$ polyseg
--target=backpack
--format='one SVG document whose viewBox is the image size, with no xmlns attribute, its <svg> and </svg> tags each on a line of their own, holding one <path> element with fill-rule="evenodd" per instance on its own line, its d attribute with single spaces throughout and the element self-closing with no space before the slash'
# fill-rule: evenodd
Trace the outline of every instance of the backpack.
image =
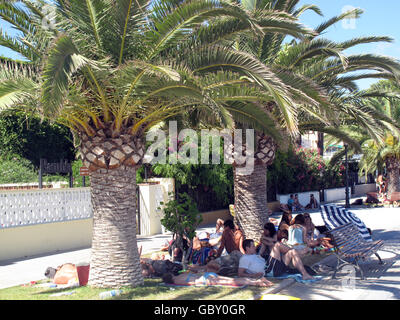
<svg viewBox="0 0 400 320">
<path fill-rule="evenodd" d="M 232 266 L 223 266 L 218 270 L 217 274 L 223 276 L 230 277 L 234 277 L 238 275 L 238 267 Z"/>
<path fill-rule="evenodd" d="M 170 260 L 154 260 L 153 262 L 152 260 L 152 265 L 155 271 L 155 276 L 160 277 L 164 274 L 169 273 L 171 273 L 175 275 L 175 276 L 179 274 L 179 273 L 183 268 L 180 264 L 171 262 Z"/>
</svg>

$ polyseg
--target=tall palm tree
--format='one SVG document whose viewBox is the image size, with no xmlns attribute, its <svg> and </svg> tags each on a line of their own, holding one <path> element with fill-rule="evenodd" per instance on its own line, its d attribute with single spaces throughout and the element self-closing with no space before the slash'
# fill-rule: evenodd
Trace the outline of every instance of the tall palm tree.
<svg viewBox="0 0 400 320">
<path fill-rule="evenodd" d="M 284 28 L 295 37 L 309 32 L 297 22 L 282 13 L 267 12 L 263 20 L 255 21 L 244 9 L 233 2 L 208 0 L 196 1 L 161 0 L 152 2 L 141 0 L 55 0 L 53 6 L 42 0 L 14 2 L 1 0 L 0 5 L 0 16 L 20 32 L 16 39 L 3 32 L 0 36 L 0 43 L 19 53 L 23 57 L 20 61 L 10 60 L 2 64 L 0 84 L 0 108 L 22 105 L 36 109 L 44 116 L 71 128 L 85 165 L 90 170 L 93 213 L 93 233 L 90 284 L 99 287 L 114 287 L 143 284 L 136 239 L 135 205 L 136 171 L 143 161 L 146 132 L 156 124 L 191 109 L 205 110 L 226 127 L 232 124 L 231 112 L 242 113 L 250 98 L 243 98 L 238 106 L 223 104 L 229 98 L 220 94 L 227 90 L 234 90 L 238 86 L 244 87 L 253 82 L 262 83 L 270 89 L 270 94 L 284 96 L 286 88 L 269 69 L 251 57 L 220 45 L 211 45 L 214 39 L 230 38 L 239 32 L 262 34 L 270 29 L 281 33 Z M 214 23 L 218 30 L 213 37 L 204 36 Z M 232 73 L 225 73 L 223 81 L 214 73 L 227 68 Z M 54 13 L 54 18 L 48 24 L 44 12 L 50 11 Z M 250 114 L 257 115 L 252 108 Z"/>
<path fill-rule="evenodd" d="M 383 134 L 378 136 L 355 123 L 350 126 L 347 126 L 343 129 L 362 147 L 360 151 L 362 155 L 359 165 L 359 171 L 363 174 L 374 173 L 377 171 L 381 173 L 386 169 L 388 180 L 388 186 L 387 191 L 389 195 L 394 192 L 400 192 L 400 135 L 399 131 L 400 121 L 400 87 L 398 83 L 393 81 L 383 80 L 373 85 L 363 95 L 363 103 L 367 105 L 375 110 L 374 117 L 386 118 L 386 126 Z M 343 152 L 335 154 L 331 161 L 334 162 L 341 157 Z M 354 149 L 350 148 L 350 155 L 355 153 Z"/>
<path fill-rule="evenodd" d="M 354 104 L 350 107 L 349 100 L 344 103 L 338 103 L 337 95 L 341 96 L 345 92 L 352 92 L 357 90 L 355 80 L 369 77 L 376 78 L 395 78 L 399 76 L 400 66 L 398 62 L 393 59 L 366 54 L 346 57 L 343 51 L 358 44 L 383 41 L 392 41 L 387 37 L 367 37 L 354 39 L 341 43 L 335 43 L 317 36 L 334 24 L 350 16 L 359 17 L 363 11 L 356 9 L 332 18 L 318 26 L 313 34 L 309 36 L 304 40 L 293 40 L 282 49 L 285 35 L 272 32 L 265 34 L 261 37 L 254 37 L 244 34 L 238 36 L 233 46 L 248 53 L 270 67 L 276 75 L 287 87 L 293 98 L 293 104 L 281 104 L 278 96 L 264 105 L 264 109 L 275 118 L 276 123 L 286 130 L 288 138 L 296 138 L 298 133 L 308 129 L 335 134 L 356 145 L 357 144 L 336 129 L 343 115 L 354 118 L 370 128 L 377 122 L 369 116 L 369 111 L 357 108 Z M 274 159 L 275 151 L 279 144 L 270 137 L 264 134 L 259 139 L 260 143 L 257 153 L 254 175 L 246 176 L 235 175 L 235 218 L 237 222 L 245 231 L 246 236 L 253 237 L 258 237 L 263 224 L 267 219 L 266 178 L 265 174 L 266 168 Z M 315 6 L 305 6 L 296 10 L 299 1 L 241 1 L 247 10 L 251 12 L 256 19 L 262 15 L 263 10 L 270 9 L 281 10 L 297 19 L 305 10 L 313 10 L 320 15 L 319 9 Z M 360 70 L 377 70 L 374 74 L 349 75 L 346 73 Z M 237 126 L 244 121 L 236 120 Z"/>
</svg>

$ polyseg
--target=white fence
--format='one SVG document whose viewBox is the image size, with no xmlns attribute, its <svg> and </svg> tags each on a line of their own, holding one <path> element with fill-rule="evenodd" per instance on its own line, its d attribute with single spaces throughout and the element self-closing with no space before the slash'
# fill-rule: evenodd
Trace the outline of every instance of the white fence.
<svg viewBox="0 0 400 320">
<path fill-rule="evenodd" d="M 8 228 L 48 223 L 61 222 L 82 219 L 87 219 L 92 217 L 92 208 L 91 203 L 90 188 L 74 188 L 72 189 L 49 189 L 25 191 L 8 191 L 0 192 L 0 228 Z"/>
<path fill-rule="evenodd" d="M 90 247 L 92 242 L 93 216 L 90 188 L 48 189 L 34 190 L 0 191 L 0 261 L 20 258 Z M 161 190 L 160 185 L 149 185 L 154 187 L 152 193 L 158 192 L 158 194 L 146 195 L 147 185 L 139 187 L 142 208 L 140 218 L 140 226 L 146 226 L 143 235 L 147 235 L 159 231 L 160 221 L 155 208 L 160 203 Z"/>
</svg>

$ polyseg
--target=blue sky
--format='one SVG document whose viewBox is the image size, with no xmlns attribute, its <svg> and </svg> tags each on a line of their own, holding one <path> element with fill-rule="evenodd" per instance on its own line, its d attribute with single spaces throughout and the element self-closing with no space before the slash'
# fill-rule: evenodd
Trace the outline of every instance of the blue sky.
<svg viewBox="0 0 400 320">
<path fill-rule="evenodd" d="M 301 22 L 310 27 L 314 27 L 334 16 L 341 14 L 343 11 L 352 7 L 364 9 L 364 13 L 361 17 L 352 23 L 347 20 L 346 24 L 339 23 L 329 28 L 324 36 L 329 39 L 335 41 L 342 41 L 357 37 L 368 36 L 389 36 L 395 40 L 391 43 L 377 43 L 361 45 L 346 52 L 348 54 L 371 53 L 381 55 L 388 55 L 400 60 L 400 1 L 396 0 L 384 0 L 380 1 L 376 0 L 301 0 L 299 6 L 306 4 L 315 4 L 320 8 L 324 16 L 322 17 L 311 11 L 305 13 L 300 17 Z M 0 46 L 0 55 L 16 58 L 17 56 L 7 49 Z M 377 80 L 361 80 L 359 83 L 361 89 L 368 88 L 370 84 Z M 0 20 L 0 27 L 4 30 L 13 34 L 6 22 Z"/>
<path fill-rule="evenodd" d="M 312 0 L 301 0 L 299 7 L 305 4 L 316 4 L 325 16 L 321 17 L 312 11 L 305 12 L 300 18 L 301 22 L 308 26 L 315 28 L 321 23 L 336 15 L 340 15 L 342 11 L 352 7 L 357 8 L 362 8 L 364 12 L 361 17 L 352 22 L 346 20 L 345 24 L 339 23 L 327 29 L 324 37 L 334 41 L 342 41 L 364 36 L 388 36 L 394 39 L 392 43 L 377 43 L 360 45 L 345 52 L 349 54 L 371 53 L 373 54 L 390 56 L 400 60 L 400 1 L 396 0 Z M 376 80 L 361 80 L 359 83 L 360 89 L 367 89 L 371 83 L 376 82 Z"/>
</svg>

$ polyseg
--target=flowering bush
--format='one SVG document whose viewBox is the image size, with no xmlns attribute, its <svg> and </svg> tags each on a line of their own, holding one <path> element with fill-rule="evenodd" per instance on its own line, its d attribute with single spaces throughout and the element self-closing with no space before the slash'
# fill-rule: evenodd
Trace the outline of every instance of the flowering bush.
<svg viewBox="0 0 400 320">
<path fill-rule="evenodd" d="M 274 162 L 271 166 L 268 171 L 269 176 L 267 181 L 274 181 L 278 194 L 284 194 L 302 192 L 331 188 L 340 187 L 344 186 L 344 167 L 342 163 L 331 168 L 316 149 L 312 149 L 298 148 L 296 149 L 290 149 L 285 153 L 278 151 Z"/>
</svg>

